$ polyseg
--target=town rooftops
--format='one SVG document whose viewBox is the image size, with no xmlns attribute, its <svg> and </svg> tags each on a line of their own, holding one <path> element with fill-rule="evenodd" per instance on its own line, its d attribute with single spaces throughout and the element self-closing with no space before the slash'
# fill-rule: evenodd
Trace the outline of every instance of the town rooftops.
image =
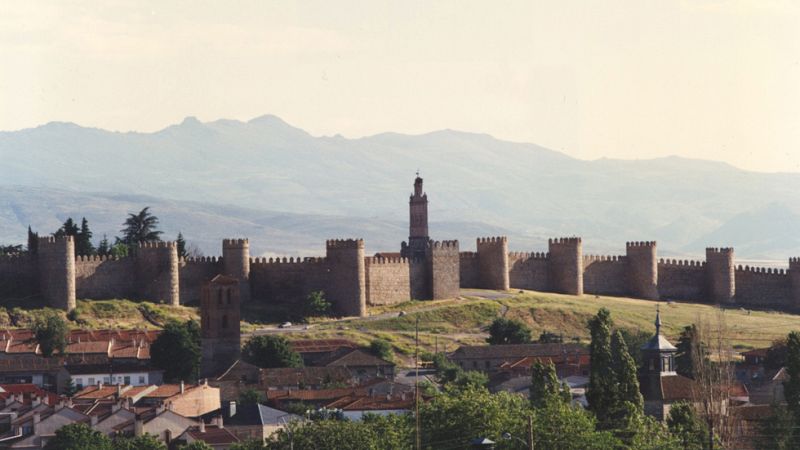
<svg viewBox="0 0 800 450">
<path fill-rule="evenodd" d="M 224 420 L 225 425 L 235 426 L 272 425 L 279 425 L 288 421 L 301 419 L 301 417 L 273 408 L 260 404 L 235 405 L 235 414 L 230 415 L 230 406 L 226 406 Z"/>
<path fill-rule="evenodd" d="M 317 364 L 329 367 L 339 367 L 384 366 L 395 366 L 395 364 L 370 354 L 364 350 L 358 349 L 342 349 L 320 360 Z"/>
<path fill-rule="evenodd" d="M 71 330 L 68 335 L 66 353 L 72 355 L 104 355 L 113 358 L 150 359 L 149 346 L 157 337 L 160 332 L 149 330 L 97 330 L 93 331 L 81 330 Z M 0 353 L 19 355 L 41 355 L 41 350 L 35 340 L 32 331 L 28 329 L 0 330 Z"/>
<path fill-rule="evenodd" d="M 206 425 L 204 426 L 192 426 L 186 429 L 184 435 L 191 436 L 192 439 L 202 441 L 210 445 L 218 445 L 231 444 L 239 441 L 239 439 L 232 433 L 226 429 L 211 425 Z"/>
<path fill-rule="evenodd" d="M 461 346 L 449 356 L 454 359 L 511 359 L 518 360 L 527 357 L 558 356 L 566 353 L 577 354 L 588 354 L 588 350 L 579 344 L 567 343 L 549 343 L 545 344 L 535 343 L 529 344 L 488 345 L 472 346 Z"/>
<path fill-rule="evenodd" d="M 770 348 L 756 348 L 758 349 L 754 349 L 744 352 L 740 354 L 744 357 L 758 357 L 762 358 L 766 357 Z"/>
<path fill-rule="evenodd" d="M 261 369 L 260 377 L 261 385 L 266 387 L 295 386 L 299 386 L 304 385 L 308 386 L 317 385 L 328 383 L 348 383 L 352 378 L 351 372 L 343 367 L 305 367 L 301 368 L 277 368 Z"/>
<path fill-rule="evenodd" d="M 311 353 L 332 352 L 344 347 L 349 348 L 357 348 L 357 345 L 351 341 L 344 339 L 317 339 L 313 340 L 298 340 L 290 341 L 290 344 L 293 350 L 299 353 Z"/>
</svg>

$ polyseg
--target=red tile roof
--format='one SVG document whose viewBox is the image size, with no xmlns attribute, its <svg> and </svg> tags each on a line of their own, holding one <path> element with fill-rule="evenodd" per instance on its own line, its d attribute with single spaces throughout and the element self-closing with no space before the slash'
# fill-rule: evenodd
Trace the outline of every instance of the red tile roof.
<svg viewBox="0 0 800 450">
<path fill-rule="evenodd" d="M 185 433 L 191 436 L 193 439 L 202 441 L 210 445 L 230 444 L 240 441 L 237 437 L 225 428 L 220 428 L 210 425 L 205 425 L 205 432 L 201 432 L 199 426 L 193 426 L 186 429 Z"/>
<path fill-rule="evenodd" d="M 290 341 L 290 344 L 293 350 L 299 353 L 313 353 L 332 352 L 340 348 L 357 348 L 358 346 L 351 341 L 344 339 L 318 339 L 316 340 L 298 340 Z"/>
</svg>

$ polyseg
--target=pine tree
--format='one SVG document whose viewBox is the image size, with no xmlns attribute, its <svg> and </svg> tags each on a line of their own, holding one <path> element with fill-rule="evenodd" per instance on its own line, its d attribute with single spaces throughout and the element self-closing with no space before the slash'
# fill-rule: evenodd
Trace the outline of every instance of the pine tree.
<svg viewBox="0 0 800 450">
<path fill-rule="evenodd" d="M 28 231 L 28 239 L 27 248 L 28 252 L 32 255 L 36 255 L 38 251 L 38 233 L 34 233 L 29 224 Z"/>
<path fill-rule="evenodd" d="M 183 237 L 181 232 L 179 232 L 177 237 L 176 240 L 176 244 L 178 256 L 179 258 L 188 256 L 187 255 L 186 248 L 186 242 Z"/>
<path fill-rule="evenodd" d="M 597 426 L 602 429 L 602 421 L 608 420 L 615 404 L 615 379 L 613 371 L 610 336 L 612 324 L 609 311 L 605 308 L 601 308 L 595 317 L 589 320 L 589 328 L 591 337 L 590 352 L 591 364 L 589 385 L 586 396 L 589 404 L 589 409 L 593 412 L 600 422 Z"/>
<path fill-rule="evenodd" d="M 121 231 L 123 234 L 123 242 L 129 246 L 134 246 L 138 244 L 149 242 L 157 242 L 161 241 L 160 235 L 163 233 L 156 229 L 159 222 L 158 218 L 149 212 L 149 207 L 145 207 L 137 214 L 130 214 L 124 223 L 124 227 Z"/>
<path fill-rule="evenodd" d="M 101 256 L 107 256 L 111 254 L 111 247 L 106 235 L 104 234 L 102 239 L 99 244 L 97 250 L 97 254 Z"/>
<path fill-rule="evenodd" d="M 638 380 L 636 363 L 630 354 L 628 348 L 621 332 L 618 329 L 613 335 L 611 347 L 612 351 L 613 372 L 616 379 L 616 390 L 617 396 L 616 400 L 621 404 L 627 402 L 631 404 L 641 412 L 643 409 L 643 398 L 641 394 Z"/>
<path fill-rule="evenodd" d="M 95 253 L 94 247 L 91 241 L 93 234 L 89 228 L 87 219 L 83 216 L 82 220 L 80 230 L 76 236 L 75 249 L 77 255 L 91 255 Z"/>
<path fill-rule="evenodd" d="M 53 235 L 57 237 L 70 236 L 76 236 L 79 232 L 79 227 L 74 222 L 72 218 L 68 217 L 66 221 L 63 223 L 62 227 L 57 230 Z"/>
</svg>

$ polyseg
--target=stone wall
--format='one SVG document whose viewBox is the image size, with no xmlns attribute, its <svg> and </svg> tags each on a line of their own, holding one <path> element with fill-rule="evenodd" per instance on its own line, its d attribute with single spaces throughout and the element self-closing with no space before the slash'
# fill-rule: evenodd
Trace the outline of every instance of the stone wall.
<svg viewBox="0 0 800 450">
<path fill-rule="evenodd" d="M 68 310 L 76 308 L 75 261 L 74 240 L 72 236 L 58 237 L 48 236 L 38 238 L 37 260 L 39 289 L 44 299 L 53 307 Z"/>
<path fill-rule="evenodd" d="M 460 282 L 460 272 L 459 263 L 460 257 L 459 248 L 459 244 L 457 240 L 451 241 L 434 241 L 429 244 L 427 258 L 430 265 L 430 287 L 431 291 L 430 298 L 435 299 L 442 299 L 455 298 L 459 296 Z"/>
<path fill-rule="evenodd" d="M 588 294 L 620 296 L 628 294 L 627 269 L 626 258 L 623 256 L 607 256 L 587 255 L 583 257 L 583 291 Z"/>
<path fill-rule="evenodd" d="M 328 296 L 328 283 L 329 277 L 328 264 L 325 258 L 253 258 L 250 267 L 250 277 L 251 297 L 253 301 L 289 304 L 302 302 L 312 291 L 324 291 Z"/>
<path fill-rule="evenodd" d="M 668 260 L 660 259 L 658 265 L 658 290 L 661 299 L 690 300 L 694 300 L 699 301 L 703 298 L 705 290 L 705 263 L 697 261 L 666 259 Z"/>
<path fill-rule="evenodd" d="M 544 291 L 549 290 L 548 255 L 545 253 L 525 253 L 513 252 L 508 255 L 509 267 L 509 280 L 511 288 Z"/>
<path fill-rule="evenodd" d="M 368 305 L 389 305 L 410 300 L 411 296 L 410 290 L 411 284 L 409 261 L 405 258 L 389 258 L 367 257 L 365 261 L 366 281 L 366 300 Z"/>
<path fill-rule="evenodd" d="M 486 289 L 507 290 L 510 288 L 509 277 L 508 244 L 506 236 L 495 237 L 477 238 L 477 247 L 479 274 L 479 287 Z"/>
<path fill-rule="evenodd" d="M 180 297 L 181 304 L 192 303 L 199 303 L 201 296 L 201 288 L 203 284 L 211 280 L 213 277 L 222 272 L 222 258 L 212 257 L 200 257 L 196 258 L 183 258 L 179 259 Z"/>
<path fill-rule="evenodd" d="M 583 289 L 582 244 L 580 238 L 558 238 L 548 240 L 549 252 L 549 283 L 551 291 L 574 295 L 583 295 Z"/>
<path fill-rule="evenodd" d="M 135 298 L 136 286 L 136 269 L 134 259 L 129 257 L 119 258 L 108 256 L 78 256 L 75 263 L 76 283 L 76 294 L 79 299 L 111 299 L 115 298 L 124 299 Z"/>
<path fill-rule="evenodd" d="M 429 298 L 430 288 L 430 282 L 428 274 L 429 267 L 428 260 L 415 258 L 410 260 L 409 261 L 410 293 L 411 298 L 417 300 L 424 300 Z"/>
<path fill-rule="evenodd" d="M 478 256 L 476 252 L 460 252 L 459 259 L 459 272 L 460 286 L 463 288 L 478 288 L 480 285 L 480 271 L 478 263 Z"/>
<path fill-rule="evenodd" d="M 35 259 L 26 254 L 20 254 L 18 255 L 6 255 L 0 256 L 0 296 L 8 298 L 22 298 L 31 296 L 37 293 L 38 277 Z"/>
<path fill-rule="evenodd" d="M 781 309 L 788 309 L 794 307 L 792 285 L 788 272 L 784 270 L 746 267 L 739 266 L 735 272 L 736 291 L 735 298 L 736 304 L 748 305 L 758 307 L 767 307 Z"/>
</svg>

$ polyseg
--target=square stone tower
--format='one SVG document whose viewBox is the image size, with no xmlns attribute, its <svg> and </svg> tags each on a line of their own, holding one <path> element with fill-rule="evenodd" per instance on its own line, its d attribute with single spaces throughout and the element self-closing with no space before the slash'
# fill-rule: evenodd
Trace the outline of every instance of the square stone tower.
<svg viewBox="0 0 800 450">
<path fill-rule="evenodd" d="M 201 336 L 202 358 L 201 368 L 202 376 L 212 376 L 217 375 L 231 365 L 239 356 L 241 351 L 240 310 L 240 284 L 238 279 L 222 275 L 218 275 L 202 287 L 201 294 Z"/>
</svg>

